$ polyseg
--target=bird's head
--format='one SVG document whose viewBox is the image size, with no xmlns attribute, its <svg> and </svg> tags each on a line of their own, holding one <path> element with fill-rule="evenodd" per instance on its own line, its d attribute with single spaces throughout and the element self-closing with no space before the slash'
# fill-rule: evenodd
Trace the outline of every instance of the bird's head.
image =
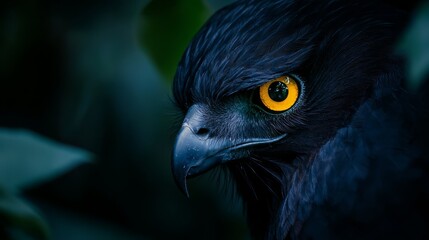
<svg viewBox="0 0 429 240">
<path fill-rule="evenodd" d="M 186 50 L 176 72 L 173 88 L 175 102 L 184 114 L 184 119 L 174 147 L 172 165 L 174 176 L 179 187 L 188 194 L 186 179 L 205 172 L 219 165 L 227 165 L 237 182 L 238 189 L 246 201 L 268 201 L 273 205 L 272 195 L 281 198 L 288 194 L 289 185 L 293 183 L 292 177 L 299 170 L 303 175 L 322 145 L 332 137 L 337 130 L 348 123 L 359 105 L 372 94 L 373 87 L 378 83 L 379 76 L 386 74 L 390 63 L 391 37 L 394 30 L 390 23 L 394 22 L 395 16 L 387 17 L 375 8 L 361 3 L 338 1 L 278 1 L 240 1 L 220 10 L 205 24 Z"/>
</svg>

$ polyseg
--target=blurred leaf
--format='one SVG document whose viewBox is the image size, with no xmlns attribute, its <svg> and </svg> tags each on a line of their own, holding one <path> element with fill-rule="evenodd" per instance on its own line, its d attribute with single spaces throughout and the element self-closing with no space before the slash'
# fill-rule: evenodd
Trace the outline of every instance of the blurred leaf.
<svg viewBox="0 0 429 240">
<path fill-rule="evenodd" d="M 0 183 L 7 191 L 16 191 L 21 188 L 31 186 L 58 176 L 76 166 L 90 160 L 91 154 L 83 150 L 55 142 L 37 134 L 24 130 L 15 130 L 0 128 Z"/>
<path fill-rule="evenodd" d="M 145 7 L 142 12 L 140 37 L 143 47 L 153 60 L 166 79 L 171 83 L 178 63 L 184 51 L 192 38 L 208 17 L 209 15 L 209 10 L 202 0 L 153 0 Z"/>
<path fill-rule="evenodd" d="M 11 238 L 16 239 L 20 236 L 19 239 L 21 239 L 25 236 L 31 236 L 35 238 L 30 238 L 26 237 L 25 239 L 49 239 L 49 233 L 47 225 L 38 213 L 26 202 L 21 199 L 12 195 L 8 194 L 0 188 L 0 221 L 2 225 L 0 227 L 4 227 L 7 232 L 13 236 L 15 236 Z M 24 236 L 22 231 L 26 233 Z"/>
<path fill-rule="evenodd" d="M 429 72 L 429 1 L 425 1 L 417 10 L 415 14 L 412 22 L 399 43 L 399 51 L 404 54 L 408 61 L 407 64 L 408 84 L 411 89 L 416 89 L 423 84 L 422 83 Z"/>
</svg>

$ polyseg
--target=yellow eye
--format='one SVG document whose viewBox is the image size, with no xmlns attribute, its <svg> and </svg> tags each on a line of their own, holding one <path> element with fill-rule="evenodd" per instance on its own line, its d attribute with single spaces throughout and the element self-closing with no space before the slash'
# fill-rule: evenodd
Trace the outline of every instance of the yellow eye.
<svg viewBox="0 0 429 240">
<path fill-rule="evenodd" d="M 289 109 L 297 102 L 299 94 L 299 88 L 298 84 L 296 80 L 289 76 L 285 76 L 273 80 L 262 85 L 259 90 L 260 99 L 265 107 L 272 111 L 279 112 L 285 111 Z"/>
</svg>

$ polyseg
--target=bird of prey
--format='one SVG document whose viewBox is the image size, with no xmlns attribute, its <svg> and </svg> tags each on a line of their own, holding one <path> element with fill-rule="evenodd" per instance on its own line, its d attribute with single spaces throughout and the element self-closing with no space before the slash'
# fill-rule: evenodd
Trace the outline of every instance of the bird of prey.
<svg viewBox="0 0 429 240">
<path fill-rule="evenodd" d="M 231 176 L 237 191 L 243 199 L 247 221 L 253 239 L 429 239 L 429 191 L 427 149 L 424 144 L 427 134 L 425 93 L 407 91 L 404 85 L 403 60 L 395 54 L 395 44 L 404 25 L 405 14 L 377 1 L 317 0 L 300 1 L 296 0 L 248 0 L 236 2 L 216 12 L 195 36 L 184 53 L 178 66 L 173 85 L 174 101 L 183 113 L 184 118 L 173 149 L 172 170 L 177 184 L 188 195 L 187 179 L 202 174 L 217 166 L 224 166 Z"/>
</svg>

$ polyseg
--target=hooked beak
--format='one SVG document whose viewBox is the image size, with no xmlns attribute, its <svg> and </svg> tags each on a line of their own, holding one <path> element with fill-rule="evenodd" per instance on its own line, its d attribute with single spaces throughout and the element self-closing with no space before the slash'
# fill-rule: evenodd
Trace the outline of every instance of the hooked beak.
<svg viewBox="0 0 429 240">
<path fill-rule="evenodd" d="M 273 138 L 263 138 L 227 139 L 211 135 L 211 128 L 206 126 L 200 106 L 194 105 L 189 110 L 185 118 L 182 126 L 178 133 L 173 151 L 172 167 L 172 171 L 177 185 L 184 194 L 189 197 L 187 186 L 187 179 L 204 173 L 218 165 L 225 162 L 246 157 L 249 153 L 249 148 L 253 148 L 257 146 L 265 146 L 269 144 L 274 143 L 284 138 L 286 134 L 281 135 Z"/>
</svg>

